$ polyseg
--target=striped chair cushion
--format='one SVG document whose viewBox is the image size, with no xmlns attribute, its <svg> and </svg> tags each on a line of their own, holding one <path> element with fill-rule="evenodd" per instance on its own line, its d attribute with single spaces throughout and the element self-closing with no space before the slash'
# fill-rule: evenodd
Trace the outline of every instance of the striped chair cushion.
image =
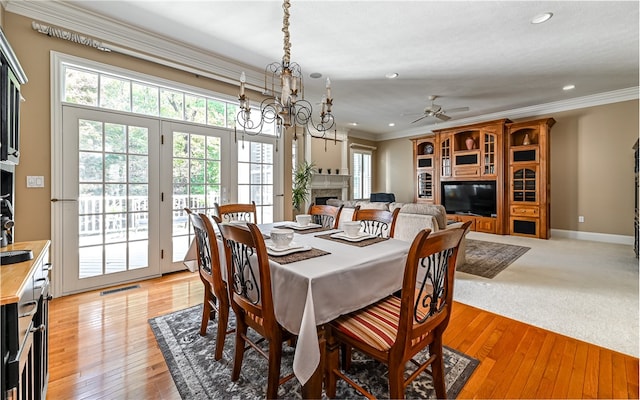
<svg viewBox="0 0 640 400">
<path fill-rule="evenodd" d="M 399 320 L 401 299 L 395 296 L 389 296 L 377 302 L 360 310 L 339 317 L 332 322 L 332 326 L 339 331 L 380 351 L 388 351 L 395 341 L 397 335 Z"/>
</svg>

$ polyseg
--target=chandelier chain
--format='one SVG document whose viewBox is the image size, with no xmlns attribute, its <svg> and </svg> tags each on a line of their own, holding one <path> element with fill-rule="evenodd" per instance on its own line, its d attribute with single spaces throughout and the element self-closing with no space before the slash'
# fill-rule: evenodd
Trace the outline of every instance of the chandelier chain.
<svg viewBox="0 0 640 400">
<path fill-rule="evenodd" d="M 283 4 L 284 15 L 283 16 L 283 24 L 282 31 L 284 34 L 284 44 L 283 48 L 284 52 L 283 59 L 283 63 L 288 66 L 290 62 L 290 50 L 291 44 L 290 44 L 289 21 L 289 15 L 290 17 L 289 9 L 291 6 L 289 0 L 285 0 Z"/>
<path fill-rule="evenodd" d="M 322 105 L 317 122 L 313 118 L 313 108 L 311 103 L 304 98 L 304 87 L 302 71 L 299 64 L 290 62 L 290 50 L 291 46 L 289 29 L 290 7 L 290 0 L 283 0 L 283 21 L 282 30 L 284 37 L 282 61 L 268 64 L 265 69 L 265 81 L 263 92 L 266 96 L 255 109 L 253 114 L 249 99 L 245 92 L 246 75 L 242 72 L 240 78 L 239 110 L 236 116 L 236 128 L 242 129 L 242 135 L 251 135 L 270 134 L 279 139 L 288 128 L 293 128 L 294 141 L 297 137 L 298 128 L 313 137 L 324 138 L 327 132 L 334 128 L 334 141 L 337 136 L 334 117 L 331 112 L 333 102 L 329 77 L 326 82 L 326 93 L 323 97 Z"/>
</svg>

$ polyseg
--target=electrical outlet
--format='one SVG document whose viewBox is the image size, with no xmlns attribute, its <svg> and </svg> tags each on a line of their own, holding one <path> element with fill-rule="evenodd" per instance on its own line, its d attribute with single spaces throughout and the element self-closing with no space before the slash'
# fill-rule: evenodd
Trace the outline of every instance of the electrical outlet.
<svg viewBox="0 0 640 400">
<path fill-rule="evenodd" d="M 578 222 L 580 223 L 584 223 L 585 221 L 584 216 L 578 216 Z"/>
<path fill-rule="evenodd" d="M 27 188 L 43 188 L 44 186 L 44 177 L 42 176 L 27 176 Z"/>
</svg>

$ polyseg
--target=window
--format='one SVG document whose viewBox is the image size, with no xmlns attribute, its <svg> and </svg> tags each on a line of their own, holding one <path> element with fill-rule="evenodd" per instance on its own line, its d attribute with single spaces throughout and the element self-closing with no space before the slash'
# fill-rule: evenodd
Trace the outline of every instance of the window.
<svg viewBox="0 0 640 400">
<path fill-rule="evenodd" d="M 188 121 L 211 126 L 231 128 L 235 127 L 235 117 L 238 111 L 237 103 L 233 103 L 218 99 L 187 92 L 179 89 L 165 87 L 155 84 L 136 80 L 132 78 L 113 75 L 108 73 L 65 63 L 63 63 L 64 84 L 62 98 L 65 102 L 170 119 Z M 274 134 L 274 129 L 271 125 L 263 129 L 263 133 Z"/>
<path fill-rule="evenodd" d="M 372 169 L 372 155 L 371 151 L 353 150 L 352 153 L 352 169 L 353 173 L 352 192 L 352 196 L 354 200 L 368 199 L 371 193 Z"/>
</svg>

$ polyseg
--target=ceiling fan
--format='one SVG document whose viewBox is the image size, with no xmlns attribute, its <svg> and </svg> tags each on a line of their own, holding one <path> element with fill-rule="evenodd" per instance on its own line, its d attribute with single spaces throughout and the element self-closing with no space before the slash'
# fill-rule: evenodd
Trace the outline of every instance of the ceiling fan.
<svg viewBox="0 0 640 400">
<path fill-rule="evenodd" d="M 431 95 L 430 94 L 429 99 L 432 103 L 425 108 L 421 117 L 411 122 L 411 123 L 415 123 L 425 118 L 430 117 L 434 117 L 442 121 L 447 121 L 452 118 L 446 114 L 451 113 L 457 112 L 468 111 L 470 107 L 461 107 L 448 110 L 444 110 L 440 105 L 434 103 L 435 99 L 439 96 Z"/>
</svg>

